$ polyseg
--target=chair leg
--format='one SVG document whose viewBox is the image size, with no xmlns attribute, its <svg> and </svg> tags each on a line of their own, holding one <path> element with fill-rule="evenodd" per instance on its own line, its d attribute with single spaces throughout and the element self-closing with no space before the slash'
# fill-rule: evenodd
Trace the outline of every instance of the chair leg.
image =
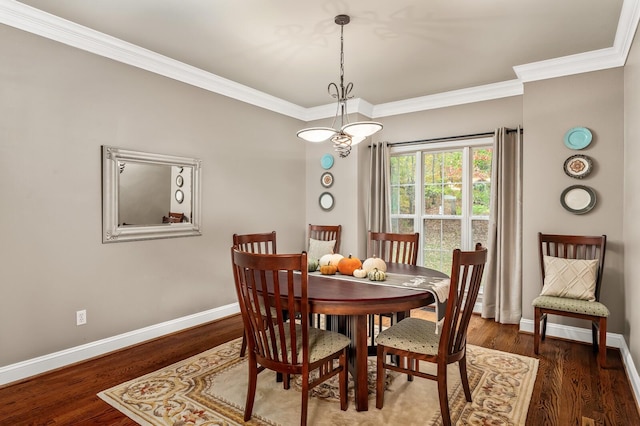
<svg viewBox="0 0 640 426">
<path fill-rule="evenodd" d="M 384 362 L 385 356 L 384 347 L 381 345 L 377 345 L 377 360 L 376 383 L 376 408 L 380 409 L 383 408 L 384 398 L 384 393 L 385 371 Z"/>
<path fill-rule="evenodd" d="M 339 374 L 340 394 L 340 398 L 341 410 L 346 411 L 348 408 L 348 376 L 347 353 L 348 349 L 346 347 L 341 354 L 339 361 L 341 369 Z"/>
<path fill-rule="evenodd" d="M 537 356 L 539 354 L 540 336 L 540 329 L 541 313 L 540 309 L 536 307 L 535 309 L 534 307 L 534 352 Z"/>
<path fill-rule="evenodd" d="M 542 323 L 541 340 L 545 340 L 546 336 L 546 332 L 548 315 L 545 313 L 546 314 L 542 314 L 541 319 L 542 317 Z"/>
<path fill-rule="evenodd" d="M 240 355 L 239 355 L 241 358 L 245 356 L 246 352 L 247 344 L 246 333 L 243 333 L 243 337 L 241 346 Z"/>
<path fill-rule="evenodd" d="M 257 378 L 258 372 L 256 363 L 255 358 L 250 355 L 248 362 L 249 367 L 248 378 L 248 387 L 245 407 L 244 418 L 245 422 L 251 420 L 256 390 Z"/>
<path fill-rule="evenodd" d="M 468 379 L 466 359 L 466 353 L 459 361 L 459 367 L 462 385 L 463 387 L 466 399 L 468 402 L 472 402 L 472 398 L 469 384 Z"/>
<path fill-rule="evenodd" d="M 438 386 L 439 399 L 442 419 L 443 421 L 443 426 L 451 426 L 451 422 L 449 406 L 448 402 L 447 379 L 447 375 L 446 364 L 442 365 L 438 364 L 437 378 Z"/>
<path fill-rule="evenodd" d="M 307 372 L 302 374 L 302 391 L 301 389 L 302 399 L 301 417 L 300 426 L 306 426 L 307 422 L 308 401 L 309 397 L 309 372 Z"/>
<path fill-rule="evenodd" d="M 597 322 L 592 321 L 592 344 L 594 353 L 598 353 L 599 348 L 598 341 L 598 334 L 599 326 L 595 323 Z"/>
<path fill-rule="evenodd" d="M 600 336 L 599 343 L 599 350 L 598 359 L 600 368 L 607 368 L 606 357 L 607 348 L 606 343 L 606 334 L 607 318 L 605 317 L 601 317 L 599 323 L 599 332 Z"/>
</svg>

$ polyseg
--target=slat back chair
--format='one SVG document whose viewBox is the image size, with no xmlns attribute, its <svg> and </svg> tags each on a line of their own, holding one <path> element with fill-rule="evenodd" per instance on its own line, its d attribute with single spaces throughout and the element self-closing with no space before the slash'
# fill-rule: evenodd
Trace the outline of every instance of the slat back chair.
<svg viewBox="0 0 640 426">
<path fill-rule="evenodd" d="M 273 254 L 277 254 L 276 241 L 276 231 L 265 233 L 239 234 L 233 234 L 233 245 L 239 248 L 239 250 L 251 253 Z M 244 357 L 246 353 L 247 342 L 246 335 L 243 335 L 243 339 L 240 353 L 240 357 Z"/>
<path fill-rule="evenodd" d="M 334 253 L 339 253 L 340 251 L 341 225 L 317 225 L 309 224 L 308 233 L 308 237 L 318 240 L 324 241 L 328 241 L 335 240 Z"/>
<path fill-rule="evenodd" d="M 370 230 L 368 240 L 368 256 L 370 257 L 374 255 L 388 262 L 416 265 L 417 261 L 419 240 L 419 233 L 410 234 L 371 232 Z"/>
<path fill-rule="evenodd" d="M 412 265 L 416 265 L 417 261 L 420 233 L 409 234 L 395 233 L 373 232 L 369 231 L 368 236 L 368 257 L 375 256 L 382 259 L 386 262 L 400 263 Z M 378 320 L 378 330 L 383 330 L 383 318 L 388 318 L 391 325 L 393 324 L 394 313 L 384 313 L 382 314 L 369 316 L 369 337 L 371 340 L 371 346 L 374 346 L 375 334 L 375 327 L 376 317 Z"/>
<path fill-rule="evenodd" d="M 598 353 L 598 362 L 601 368 L 606 367 L 606 333 L 607 319 L 610 313 L 607 307 L 599 301 L 604 268 L 606 248 L 606 235 L 596 236 L 586 236 L 547 234 L 539 233 L 539 258 L 543 285 L 550 272 L 545 267 L 545 255 L 557 258 L 577 260 L 597 260 L 595 283 L 593 294 L 593 300 L 587 300 L 549 295 L 544 295 L 545 291 L 531 303 L 534 307 L 534 353 L 539 354 L 540 340 L 545 340 L 548 314 L 572 317 L 591 321 L 592 331 L 593 350 Z M 565 278 L 571 271 L 571 263 L 568 268 L 563 274 Z"/>
<path fill-rule="evenodd" d="M 236 246 L 242 251 L 253 253 L 272 254 L 277 254 L 276 243 L 276 232 L 273 231 L 268 233 L 238 234 L 233 234 L 233 244 Z"/>
<path fill-rule="evenodd" d="M 467 330 L 478 294 L 487 257 L 487 250 L 478 243 L 475 251 L 461 251 L 457 249 L 453 251 L 450 285 L 444 321 L 437 334 L 435 322 L 412 317 L 406 318 L 380 333 L 376 339 L 377 353 L 376 408 L 383 409 L 384 397 L 385 368 L 407 374 L 410 381 L 415 376 L 437 381 L 441 413 L 444 425 L 449 426 L 451 422 L 447 388 L 447 365 L 458 361 L 461 380 L 467 401 L 472 401 L 467 372 L 466 357 Z M 435 375 L 419 370 L 419 361 L 434 362 L 437 366 Z M 397 363 L 387 363 L 387 355 L 395 355 L 399 358 Z"/>
<path fill-rule="evenodd" d="M 330 241 L 335 240 L 333 251 L 333 253 L 340 253 L 341 225 L 317 225 L 309 224 L 308 231 L 308 238 L 323 241 Z M 325 326 L 329 328 L 328 323 L 332 321 L 332 316 L 321 314 L 315 314 L 315 322 L 316 326 L 320 326 L 322 317 L 325 317 Z M 309 254 L 314 255 L 310 249 Z"/>
<path fill-rule="evenodd" d="M 232 246 L 231 251 L 235 284 L 244 324 L 247 331 L 249 380 L 244 416 L 247 422 L 252 416 L 258 374 L 266 368 L 283 374 L 285 390 L 290 388 L 290 374 L 302 374 L 302 395 L 301 426 L 306 424 L 310 389 L 334 376 L 339 374 L 340 402 L 342 411 L 347 409 L 347 352 L 350 340 L 342 334 L 309 327 L 307 254 L 256 254 L 244 252 Z M 310 372 L 318 369 L 318 377 L 310 381 Z M 288 318 L 298 318 L 289 322 Z M 268 314 L 275 311 L 276 315 Z"/>
</svg>

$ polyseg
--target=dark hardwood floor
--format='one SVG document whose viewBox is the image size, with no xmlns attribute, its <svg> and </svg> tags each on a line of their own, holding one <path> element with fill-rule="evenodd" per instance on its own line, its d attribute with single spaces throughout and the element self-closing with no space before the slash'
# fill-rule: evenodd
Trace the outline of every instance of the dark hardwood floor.
<svg viewBox="0 0 640 426">
<path fill-rule="evenodd" d="M 232 316 L 123 350 L 0 388 L 0 425 L 135 425 L 135 423 L 97 397 L 97 393 L 112 386 L 156 370 L 242 335 L 242 324 L 239 316 Z M 541 346 L 539 370 L 527 419 L 527 425 L 640 425 L 640 416 L 618 350 L 609 349 L 607 359 L 610 369 L 600 370 L 590 345 L 553 339 L 548 339 Z M 518 325 L 503 325 L 474 316 L 468 334 L 468 343 L 533 357 L 533 336 L 518 332 Z"/>
</svg>

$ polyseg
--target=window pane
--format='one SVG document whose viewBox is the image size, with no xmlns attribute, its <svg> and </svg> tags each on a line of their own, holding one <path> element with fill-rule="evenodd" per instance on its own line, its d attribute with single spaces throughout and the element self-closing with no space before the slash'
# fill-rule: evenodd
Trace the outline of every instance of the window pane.
<svg viewBox="0 0 640 426">
<path fill-rule="evenodd" d="M 415 155 L 402 155 L 391 157 L 390 161 L 391 169 L 391 214 L 415 214 L 415 176 L 416 172 Z"/>
<path fill-rule="evenodd" d="M 489 216 L 491 170 L 492 152 L 491 148 L 473 149 L 473 186 L 472 190 L 473 194 L 473 216 Z"/>
<path fill-rule="evenodd" d="M 451 270 L 451 262 L 453 249 L 461 247 L 461 220 L 449 219 L 444 220 L 436 219 L 425 219 L 423 226 L 424 266 L 449 274 Z"/>
<path fill-rule="evenodd" d="M 489 220 L 472 220 L 472 249 L 474 248 L 476 243 L 481 243 L 484 247 L 488 247 L 488 226 Z"/>
<path fill-rule="evenodd" d="M 425 153 L 423 162 L 424 174 L 424 213 L 430 215 L 460 215 L 462 212 L 462 151 L 453 151 L 451 152 Z"/>
<path fill-rule="evenodd" d="M 391 219 L 392 228 L 391 232 L 398 233 L 414 233 L 414 218 L 396 218 Z"/>
</svg>

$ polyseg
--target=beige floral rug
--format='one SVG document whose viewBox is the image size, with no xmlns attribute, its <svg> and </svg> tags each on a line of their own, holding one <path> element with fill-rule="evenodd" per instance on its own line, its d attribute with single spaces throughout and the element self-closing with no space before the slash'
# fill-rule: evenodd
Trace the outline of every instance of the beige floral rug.
<svg viewBox="0 0 640 426">
<path fill-rule="evenodd" d="M 247 360 L 239 358 L 240 338 L 158 371 L 119 385 L 97 394 L 105 401 L 141 425 L 243 425 L 243 414 L 247 385 Z M 469 379 L 474 402 L 467 403 L 461 386 L 457 364 L 449 365 L 449 397 L 453 423 L 459 425 L 524 425 L 538 368 L 537 359 L 469 345 L 467 353 Z M 354 404 L 352 382 L 349 389 L 350 398 L 348 411 L 340 411 L 336 379 L 315 389 L 309 403 L 308 424 L 313 425 L 441 425 L 436 381 L 417 378 L 408 383 L 406 376 L 388 371 L 384 408 L 375 409 L 375 358 L 369 358 L 369 411 L 357 412 Z M 264 425 L 299 425 L 301 399 L 299 377 L 290 390 L 284 390 L 272 372 L 266 370 L 259 374 L 253 417 L 247 424 Z M 433 366 L 423 363 L 425 371 Z"/>
</svg>

